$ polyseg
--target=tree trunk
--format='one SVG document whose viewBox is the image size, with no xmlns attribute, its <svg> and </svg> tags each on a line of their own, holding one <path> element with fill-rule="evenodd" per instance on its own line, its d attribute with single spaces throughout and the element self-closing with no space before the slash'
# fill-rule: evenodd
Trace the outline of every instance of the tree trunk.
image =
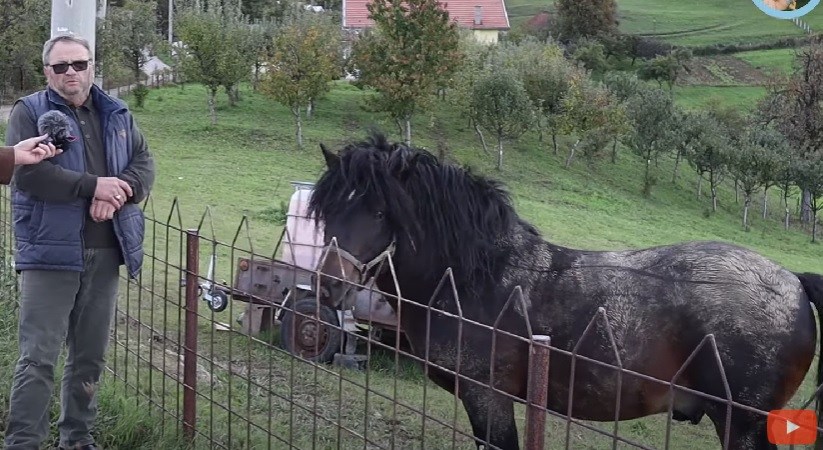
<svg viewBox="0 0 823 450">
<path fill-rule="evenodd" d="M 743 223 L 743 224 L 745 231 L 749 231 L 748 218 L 748 213 L 750 202 L 751 197 L 749 193 L 746 193 L 744 199 Z"/>
<path fill-rule="evenodd" d="M 677 154 L 676 155 L 676 159 L 673 173 L 672 182 L 672 183 L 676 183 L 677 176 L 679 165 L 681 158 L 681 151 L 678 150 Z"/>
<path fill-rule="evenodd" d="M 405 133 L 404 137 L 405 143 L 407 146 L 411 146 L 411 122 L 410 118 L 406 118 L 405 123 Z"/>
<path fill-rule="evenodd" d="M 739 204 L 739 188 L 738 181 L 736 178 L 734 182 L 735 198 L 735 203 L 738 204 Z"/>
<path fill-rule="evenodd" d="M 538 117 L 537 122 L 537 124 L 539 136 L 539 142 L 542 143 L 544 142 L 544 131 L 541 122 L 541 121 Z"/>
<path fill-rule="evenodd" d="M 580 141 L 580 139 L 578 139 L 575 143 L 570 150 L 569 156 L 568 157 L 565 163 L 565 168 L 569 167 L 572 161 L 577 147 Z"/>
<path fill-rule="evenodd" d="M 782 192 L 784 192 L 783 196 L 785 212 L 784 223 L 785 221 L 785 229 L 787 230 L 789 229 L 790 219 L 790 210 L 788 206 L 788 189 L 786 189 Z"/>
<path fill-rule="evenodd" d="M 611 161 L 614 165 L 615 164 L 617 159 L 617 153 L 616 148 L 618 140 L 616 136 L 613 141 L 613 146 L 612 148 Z"/>
<path fill-rule="evenodd" d="M 487 145 L 481 130 L 480 131 L 480 127 L 476 124 L 474 124 L 474 128 L 480 140 L 483 147 L 484 153 L 488 154 L 489 152 Z"/>
<path fill-rule="evenodd" d="M 808 222 L 811 218 L 812 214 L 811 209 L 810 195 L 808 190 L 804 189 L 801 196 L 802 200 L 801 203 L 800 220 L 803 222 Z"/>
<path fill-rule="evenodd" d="M 309 119 L 313 118 L 313 112 L 315 109 L 315 101 L 313 98 L 309 100 L 306 110 L 306 118 Z"/>
<path fill-rule="evenodd" d="M 768 195 L 767 197 L 768 186 L 764 186 L 763 199 L 763 214 L 762 216 L 764 220 L 767 219 L 767 213 Z"/>
<path fill-rule="evenodd" d="M 217 88 L 211 88 L 209 91 L 208 103 L 211 119 L 212 125 L 216 125 L 217 121 L 216 111 L 215 106 L 215 100 Z"/>
<path fill-rule="evenodd" d="M 558 153 L 558 149 L 556 139 L 556 133 L 553 129 L 552 133 L 553 153 L 555 155 L 559 154 Z"/>
<path fill-rule="evenodd" d="M 643 192 L 644 196 L 649 196 L 651 191 L 650 168 L 651 170 L 651 159 L 650 155 L 647 155 L 645 167 L 644 180 L 644 187 Z"/>
<path fill-rule="evenodd" d="M 503 158 L 503 138 L 502 133 L 498 133 L 498 151 L 497 170 L 502 170 Z"/>
<path fill-rule="evenodd" d="M 301 111 L 300 105 L 292 109 L 295 118 L 296 132 L 296 140 L 298 149 L 303 150 L 302 122 Z"/>
<path fill-rule="evenodd" d="M 700 199 L 702 192 L 702 175 L 698 175 L 697 194 L 698 201 Z"/>
<path fill-rule="evenodd" d="M 235 96 L 233 90 L 231 86 L 226 86 L 225 89 L 228 98 L 229 104 L 229 106 L 233 107 L 236 106 L 236 101 Z"/>
<path fill-rule="evenodd" d="M 710 186 L 712 199 L 712 208 L 715 213 L 717 210 L 717 188 L 716 183 L 712 181 Z"/>
</svg>

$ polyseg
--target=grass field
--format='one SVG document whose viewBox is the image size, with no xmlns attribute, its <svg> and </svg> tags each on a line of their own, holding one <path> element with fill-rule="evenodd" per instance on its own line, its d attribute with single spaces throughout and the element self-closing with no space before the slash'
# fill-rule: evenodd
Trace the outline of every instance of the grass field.
<svg viewBox="0 0 823 450">
<path fill-rule="evenodd" d="M 805 33 L 790 21 L 777 19 L 767 16 L 753 4 L 751 0 L 735 0 L 722 2 L 709 0 L 697 0 L 686 2 L 675 2 L 668 0 L 617 0 L 621 31 L 657 37 L 675 44 L 691 46 L 697 45 L 763 42 L 788 37 L 802 37 Z M 553 11 L 555 1 L 536 2 L 532 0 L 507 0 L 506 5 L 513 25 L 525 20 L 544 9 Z M 819 30 L 823 25 L 823 10 L 817 8 L 801 18 L 814 30 Z"/>
<path fill-rule="evenodd" d="M 147 210 L 159 221 L 184 228 L 197 227 L 208 207 L 209 211 L 200 234 L 227 243 L 234 241 L 243 216 L 248 217 L 235 245 L 267 255 L 275 248 L 280 228 L 272 219 L 292 191 L 288 180 L 315 180 L 321 168 L 319 141 L 335 147 L 346 140 L 362 136 L 367 126 L 376 125 L 396 136 L 393 124 L 360 108 L 363 92 L 342 83 L 317 105 L 316 116 L 306 124 L 306 148 L 298 152 L 292 143 L 292 122 L 286 109 L 245 88 L 239 107 L 230 108 L 222 97 L 218 100 L 218 126 L 210 126 L 202 87 L 152 89 L 144 109 L 134 111 L 157 159 L 158 179 Z M 465 121 L 445 102 L 429 115 L 416 118 L 413 130 L 415 144 L 435 149 L 439 138 L 447 142 L 450 157 L 479 171 L 504 180 L 512 190 L 519 213 L 537 225 L 547 239 L 562 245 L 592 249 L 634 248 L 697 239 L 716 239 L 744 244 L 793 269 L 823 272 L 821 245 L 809 243 L 809 233 L 797 229 L 782 231 L 777 197 L 770 198 L 768 220 L 760 218 L 761 208 L 754 205 L 752 231 L 744 232 L 740 224 L 740 206 L 728 185 L 721 190 L 720 211 L 709 215 L 709 199 L 695 197 L 696 175 L 684 166 L 676 183 L 671 182 L 672 162 L 661 160 L 658 182 L 650 199 L 641 197 L 641 164 L 623 148 L 616 166 L 604 160 L 590 166 L 580 159 L 568 169 L 562 168 L 568 143 L 561 138 L 561 155 L 555 156 L 533 133 L 508 146 L 503 171 L 495 171 L 493 155 L 485 155 Z M 363 447 L 362 440 L 317 422 L 311 411 L 317 411 L 353 430 L 367 430 L 370 441 L 395 436 L 398 448 L 418 447 L 424 438 L 426 447 L 452 446 L 453 435 L 448 428 L 427 420 L 424 430 L 420 416 L 404 406 L 393 411 L 391 399 L 396 398 L 411 407 L 421 408 L 424 396 L 429 414 L 450 424 L 454 416 L 464 431 L 470 430 L 461 406 L 436 386 L 426 384 L 419 370 L 405 362 L 395 368 L 393 357 L 375 351 L 372 370 L 367 374 L 318 370 L 243 335 L 215 332 L 209 321 L 211 314 L 201 305 L 201 348 L 203 368 L 213 377 L 201 384 L 216 403 L 201 400 L 198 419 L 204 433 L 230 448 L 277 448 L 276 439 L 259 432 L 256 427 L 275 430 L 274 435 L 293 440 L 299 448 L 336 447 L 339 432 L 343 448 Z M 147 375 L 146 364 L 175 366 L 167 360 L 166 349 L 174 350 L 180 323 L 178 272 L 163 261 L 176 265 L 182 259 L 179 236 L 149 225 L 149 258 L 141 290 L 130 284 L 123 293 L 122 308 L 143 322 L 152 322 L 157 329 L 151 332 L 121 320 L 117 331 L 124 343 L 113 357 L 115 368 L 133 387 L 116 386 L 129 400 L 144 406 L 146 395 L 177 412 L 180 392 L 168 378 Z M 743 108 L 758 97 L 755 90 L 675 88 L 679 103 L 698 106 L 714 95 Z M 697 426 L 674 424 L 670 449 L 719 448 L 708 420 Z M 620 423 L 619 435 L 652 446 L 662 446 L 666 427 L 665 416 Z M 571 428 L 572 448 L 603 448 L 611 442 L 575 425 Z M 218 278 L 231 278 L 231 261 L 239 255 L 222 246 L 218 248 Z M 564 448 L 565 424 L 553 419 L 548 429 L 550 448 Z M 137 433 L 168 447 L 175 434 L 150 427 Z M 226 312 L 214 314 L 214 320 L 232 325 L 245 304 L 235 302 Z M 209 244 L 201 242 L 201 273 L 205 273 Z M 803 402 L 812 390 L 809 380 L 792 404 Z M 242 417 L 226 414 L 219 405 L 231 405 Z M 469 448 L 467 439 L 457 435 L 457 448 Z M 104 432 L 115 433 L 117 429 L 103 421 Z M 523 408 L 518 408 L 521 433 L 523 429 Z M 248 426 L 243 417 L 250 417 L 256 426 Z M 611 430 L 611 424 L 598 424 L 601 429 Z"/>
<path fill-rule="evenodd" d="M 795 49 L 775 49 L 771 50 L 765 50 L 742 52 L 736 53 L 735 56 L 749 63 L 755 68 L 765 70 L 770 70 L 785 74 L 791 72 L 794 66 L 795 60 Z"/>
</svg>

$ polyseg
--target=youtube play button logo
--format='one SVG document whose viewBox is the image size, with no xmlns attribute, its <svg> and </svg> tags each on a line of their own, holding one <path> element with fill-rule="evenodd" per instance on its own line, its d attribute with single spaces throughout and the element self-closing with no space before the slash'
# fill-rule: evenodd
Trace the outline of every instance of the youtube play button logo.
<svg viewBox="0 0 823 450">
<path fill-rule="evenodd" d="M 806 445 L 813 444 L 817 437 L 817 417 L 814 411 L 808 410 L 773 410 L 768 414 L 767 423 L 767 431 L 769 443 L 783 445 Z"/>
</svg>

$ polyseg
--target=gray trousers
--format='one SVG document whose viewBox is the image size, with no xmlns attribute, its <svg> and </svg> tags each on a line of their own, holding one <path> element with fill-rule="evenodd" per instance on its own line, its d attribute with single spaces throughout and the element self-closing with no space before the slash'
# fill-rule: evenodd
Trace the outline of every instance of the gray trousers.
<svg viewBox="0 0 823 450">
<path fill-rule="evenodd" d="M 94 443 L 90 432 L 97 415 L 97 387 L 104 365 L 104 356 L 108 345 L 110 328 L 115 309 L 119 280 L 120 253 L 119 249 L 85 249 L 84 260 L 85 272 L 41 270 L 23 270 L 20 276 L 19 359 L 16 365 L 10 397 L 10 408 L 5 443 L 7 450 L 26 449 L 37 450 L 48 436 L 50 402 L 54 384 L 54 369 L 64 341 L 68 347 L 61 389 L 61 412 L 58 424 L 61 448 L 69 448 Z"/>
</svg>

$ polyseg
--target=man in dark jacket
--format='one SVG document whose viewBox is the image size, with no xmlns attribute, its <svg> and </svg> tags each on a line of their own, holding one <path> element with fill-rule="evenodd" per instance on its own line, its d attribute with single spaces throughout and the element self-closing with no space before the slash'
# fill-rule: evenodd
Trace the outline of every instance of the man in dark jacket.
<svg viewBox="0 0 823 450">
<path fill-rule="evenodd" d="M 93 84 L 94 68 L 88 41 L 75 36 L 56 36 L 45 43 L 42 56 L 48 88 L 17 100 L 10 115 L 6 138 L 7 144 L 38 135 L 37 119 L 49 110 L 60 110 L 70 118 L 72 135 L 77 137 L 61 154 L 40 163 L 16 168 L 12 184 L 12 203 L 16 242 L 15 265 L 20 274 L 19 358 L 14 373 L 5 443 L 7 449 L 38 449 L 49 433 L 49 403 L 54 385 L 54 368 L 63 343 L 67 344 L 67 354 L 61 389 L 61 412 L 58 424 L 61 448 L 90 450 L 96 448 L 90 432 L 97 415 L 96 391 L 102 370 L 118 291 L 120 266 L 124 264 L 130 277 L 137 278 L 143 259 L 144 218 L 139 202 L 146 198 L 154 180 L 154 163 L 145 141 L 125 103 L 108 95 Z"/>
</svg>

